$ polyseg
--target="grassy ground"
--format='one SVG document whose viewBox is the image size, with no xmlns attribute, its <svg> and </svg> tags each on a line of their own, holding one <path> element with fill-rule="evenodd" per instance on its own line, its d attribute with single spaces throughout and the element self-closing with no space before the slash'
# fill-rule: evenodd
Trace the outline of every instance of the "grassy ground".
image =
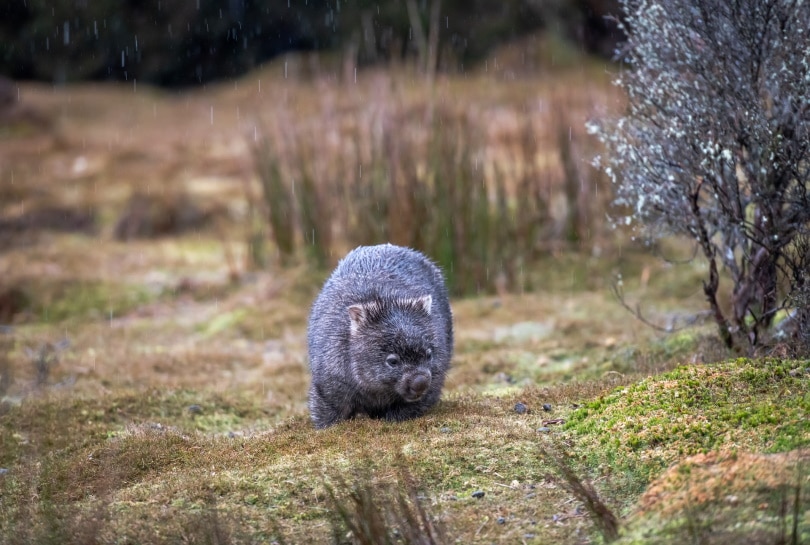
<svg viewBox="0 0 810 545">
<path fill-rule="evenodd" d="M 445 531 L 449 543 L 593 543 L 604 539 L 585 507 L 588 498 L 572 494 L 559 468 L 571 468 L 619 518 L 622 543 L 809 543 L 810 362 L 778 359 L 738 359 L 716 347 L 708 325 L 666 335 L 641 325 L 614 300 L 609 289 L 619 272 L 630 297 L 641 301 L 648 317 L 660 324 L 676 323 L 703 308 L 700 292 L 701 263 L 673 267 L 647 257 L 632 245 L 594 243 L 577 252 L 549 251 L 530 266 L 535 292 L 471 297 L 452 301 L 458 342 L 443 401 L 423 419 L 397 424 L 361 419 L 315 433 L 307 419 L 305 331 L 308 308 L 326 274 L 298 265 L 250 270 L 245 249 L 245 184 L 255 184 L 249 144 L 256 119 L 274 112 L 269 105 L 282 98 L 302 123 L 319 113 L 318 100 L 336 100 L 330 111 L 349 116 L 369 98 L 379 76 L 362 76 L 357 88 L 300 82 L 279 83 L 280 64 L 237 82 L 178 96 L 135 87 L 50 89 L 21 86 L 23 112 L 5 124 L 0 141 L 2 217 L 21 218 L 29 210 L 51 205 L 96 212 L 96 231 L 59 232 L 43 229 L 5 232 L 0 262 L 1 286 L 16 310 L 13 329 L 0 334 L 0 543 L 236 543 L 329 541 L 338 526 L 336 504 L 351 505 L 350 492 L 369 488 L 381 504 L 397 504 L 385 491 L 410 479 L 416 492 L 405 503 L 421 505 Z M 177 235 L 119 241 L 112 234 L 135 188 L 161 195 L 191 194 L 197 209 L 217 219 Z M 440 97 L 461 96 L 491 120 L 509 120 L 529 98 L 551 100 L 550 82 L 476 74 L 441 83 Z M 419 85 L 405 82 L 400 85 L 404 100 L 419 100 Z M 582 73 L 560 75 L 562 88 L 586 80 Z M 492 150 L 504 137 L 493 122 Z"/>
</svg>

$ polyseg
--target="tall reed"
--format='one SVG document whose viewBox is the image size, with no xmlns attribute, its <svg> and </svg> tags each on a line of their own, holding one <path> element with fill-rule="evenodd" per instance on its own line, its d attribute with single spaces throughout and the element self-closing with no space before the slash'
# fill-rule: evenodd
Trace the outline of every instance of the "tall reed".
<svg viewBox="0 0 810 545">
<path fill-rule="evenodd" d="M 354 246 L 390 242 L 419 249 L 434 259 L 444 270 L 452 294 L 459 295 L 533 289 L 531 266 L 545 250 L 573 245 L 579 247 L 600 228 L 595 216 L 604 204 L 591 194 L 596 186 L 582 153 L 583 143 L 578 132 L 568 128 L 569 113 L 553 111 L 547 114 L 524 107 L 524 115 L 512 116 L 501 142 L 494 142 L 490 120 L 478 110 L 469 111 L 447 101 L 408 102 L 384 89 L 368 104 L 354 104 L 355 117 L 342 116 L 334 96 L 327 94 L 317 122 L 285 124 L 288 145 L 271 148 L 269 140 L 256 147 L 256 162 L 276 246 L 283 257 L 295 253 L 295 242 L 300 240 L 313 267 L 324 268 L 333 265 L 337 257 Z"/>
</svg>

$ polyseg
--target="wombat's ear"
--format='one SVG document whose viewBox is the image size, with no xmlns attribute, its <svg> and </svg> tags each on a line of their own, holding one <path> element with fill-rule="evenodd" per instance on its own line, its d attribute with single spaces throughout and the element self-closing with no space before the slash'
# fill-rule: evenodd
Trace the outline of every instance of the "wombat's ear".
<svg viewBox="0 0 810 545">
<path fill-rule="evenodd" d="M 350 320 L 350 330 L 353 335 L 362 327 L 366 325 L 370 322 L 375 322 L 380 319 L 383 313 L 383 306 L 381 302 L 377 301 L 370 301 L 351 305 L 347 309 Z"/>
<path fill-rule="evenodd" d="M 362 304 L 355 304 L 348 307 L 348 312 L 350 320 L 350 332 L 352 335 L 358 332 L 362 325 L 366 323 L 367 317 L 367 311 Z"/>
<path fill-rule="evenodd" d="M 410 309 L 423 312 L 428 315 L 431 315 L 432 301 L 432 295 L 429 294 L 424 296 L 412 298 L 401 298 L 396 300 L 395 304 L 401 308 Z"/>
<path fill-rule="evenodd" d="M 414 301 L 416 307 L 423 310 L 427 315 L 431 315 L 432 301 L 432 295 L 429 294 L 418 298 L 417 297 Z"/>
</svg>

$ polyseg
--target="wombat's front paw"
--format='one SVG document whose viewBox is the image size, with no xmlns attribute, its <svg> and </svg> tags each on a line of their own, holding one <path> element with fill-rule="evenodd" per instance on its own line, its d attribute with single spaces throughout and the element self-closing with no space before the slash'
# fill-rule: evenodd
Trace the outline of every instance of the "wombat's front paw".
<svg viewBox="0 0 810 545">
<path fill-rule="evenodd" d="M 316 428 L 321 429 L 329 427 L 344 419 L 348 418 L 348 416 L 333 408 L 324 400 L 322 396 L 315 392 L 310 395 L 310 407 L 311 418 Z"/>
</svg>

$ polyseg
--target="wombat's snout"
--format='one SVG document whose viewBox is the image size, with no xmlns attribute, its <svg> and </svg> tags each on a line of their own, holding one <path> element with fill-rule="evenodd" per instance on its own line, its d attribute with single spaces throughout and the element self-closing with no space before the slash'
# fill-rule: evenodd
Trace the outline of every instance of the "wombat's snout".
<svg viewBox="0 0 810 545">
<path fill-rule="evenodd" d="M 416 401 L 422 397 L 430 386 L 431 380 L 431 376 L 429 375 L 420 374 L 416 376 L 408 383 L 406 393 L 406 400 L 411 402 Z"/>
</svg>

